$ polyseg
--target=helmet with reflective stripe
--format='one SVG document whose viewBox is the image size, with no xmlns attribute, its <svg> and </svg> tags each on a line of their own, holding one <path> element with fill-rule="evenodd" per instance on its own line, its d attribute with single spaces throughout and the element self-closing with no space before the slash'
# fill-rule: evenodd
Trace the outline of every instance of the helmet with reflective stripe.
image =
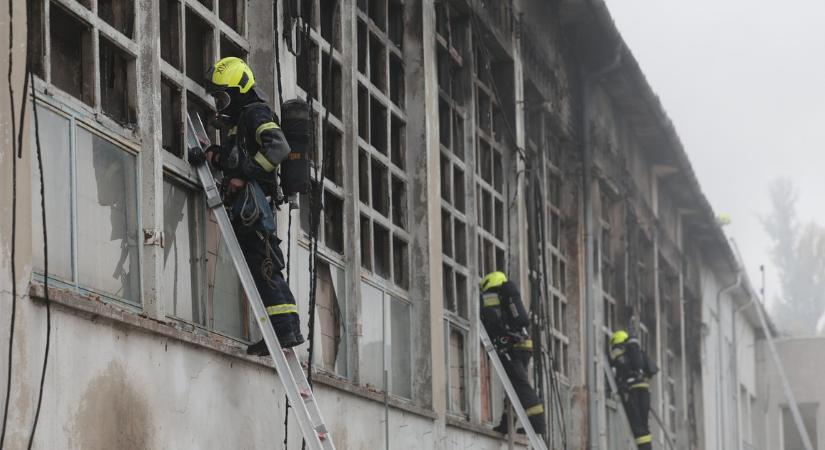
<svg viewBox="0 0 825 450">
<path fill-rule="evenodd" d="M 622 330 L 618 330 L 612 334 L 611 341 L 611 345 L 613 346 L 621 344 L 625 342 L 629 337 L 628 333 L 626 331 Z"/>
<path fill-rule="evenodd" d="M 248 92 L 254 85 L 254 78 L 252 70 L 242 59 L 235 57 L 227 57 L 221 59 L 208 69 L 206 75 L 206 89 L 209 93 L 213 93 L 227 90 L 231 88 L 237 88 L 241 94 Z"/>
<path fill-rule="evenodd" d="M 480 288 L 482 292 L 484 292 L 492 288 L 498 287 L 504 284 L 507 280 L 506 275 L 502 272 L 498 271 L 494 271 L 484 276 L 480 283 Z"/>
</svg>

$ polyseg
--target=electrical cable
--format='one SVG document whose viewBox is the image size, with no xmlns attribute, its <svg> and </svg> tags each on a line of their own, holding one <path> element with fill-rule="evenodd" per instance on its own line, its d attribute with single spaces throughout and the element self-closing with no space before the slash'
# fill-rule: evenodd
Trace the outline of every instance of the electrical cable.
<svg viewBox="0 0 825 450">
<path fill-rule="evenodd" d="M 16 113 L 12 78 L 14 63 L 13 53 L 14 39 L 14 21 L 13 0 L 8 0 L 9 28 L 9 42 L 8 55 L 9 59 L 8 78 L 8 89 L 10 104 L 10 111 L 12 126 L 12 207 L 11 256 L 11 274 L 12 298 L 9 331 L 9 340 L 7 362 L 7 378 L 2 427 L 0 434 L 0 450 L 4 445 L 7 427 L 11 387 L 13 360 L 13 350 L 16 312 L 17 292 L 16 253 L 17 179 L 17 168 L 18 150 L 14 134 L 16 127 Z"/>
</svg>

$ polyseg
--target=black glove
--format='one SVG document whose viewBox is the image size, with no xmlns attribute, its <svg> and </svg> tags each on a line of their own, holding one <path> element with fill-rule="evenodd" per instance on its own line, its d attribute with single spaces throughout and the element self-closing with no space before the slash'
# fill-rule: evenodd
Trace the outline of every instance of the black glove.
<svg viewBox="0 0 825 450">
<path fill-rule="evenodd" d="M 191 147 L 188 152 L 188 160 L 191 165 L 195 166 L 199 166 L 205 163 L 206 159 L 204 151 L 199 147 Z"/>
</svg>

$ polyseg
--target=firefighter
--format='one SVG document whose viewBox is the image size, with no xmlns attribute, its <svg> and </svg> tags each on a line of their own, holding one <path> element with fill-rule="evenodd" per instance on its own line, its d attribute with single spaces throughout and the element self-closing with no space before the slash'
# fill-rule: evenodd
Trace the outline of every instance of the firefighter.
<svg viewBox="0 0 825 450">
<path fill-rule="evenodd" d="M 252 70 L 241 58 L 228 57 L 219 60 L 206 71 L 206 90 L 214 99 L 217 112 L 212 121 L 225 133 L 221 145 L 212 145 L 203 152 L 190 152 L 189 159 L 194 166 L 208 161 L 223 173 L 221 190 L 241 248 L 267 311 L 274 330 L 283 349 L 303 344 L 296 302 L 283 276 L 284 260 L 276 235 L 274 214 L 267 198 L 277 196 L 277 181 L 276 168 L 290 155 L 290 147 L 263 95 L 257 91 Z M 262 356 L 269 355 L 265 342 L 261 340 L 247 347 L 247 354 Z"/>
<path fill-rule="evenodd" d="M 641 347 L 638 340 L 622 329 L 613 333 L 611 340 L 610 362 L 615 371 L 618 388 L 638 449 L 643 450 L 650 450 L 652 439 L 648 424 L 650 401 L 649 383 L 651 378 L 658 370 Z"/>
<path fill-rule="evenodd" d="M 535 432 L 539 434 L 545 434 L 544 404 L 530 384 L 528 376 L 528 365 L 533 352 L 532 341 L 526 330 L 529 323 L 529 317 L 520 298 L 520 294 L 515 284 L 507 279 L 503 272 L 496 271 L 485 275 L 480 283 L 481 299 L 481 320 L 500 356 L 501 361 Z M 493 430 L 502 433 L 508 433 L 508 417 L 505 410 L 498 425 Z M 523 428 L 516 431 L 524 434 Z"/>
</svg>

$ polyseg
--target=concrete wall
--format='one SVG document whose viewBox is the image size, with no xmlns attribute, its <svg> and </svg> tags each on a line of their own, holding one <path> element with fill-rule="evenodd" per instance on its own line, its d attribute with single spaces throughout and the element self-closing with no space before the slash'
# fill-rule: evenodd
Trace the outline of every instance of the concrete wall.
<svg viewBox="0 0 825 450">
<path fill-rule="evenodd" d="M 825 387 L 821 381 L 822 375 L 825 365 L 822 355 L 825 350 L 825 339 L 818 337 L 812 338 L 790 338 L 780 339 L 775 342 L 777 350 L 797 404 L 801 406 L 810 405 L 817 409 L 815 421 L 817 440 L 810 436 L 814 450 L 825 448 L 825 413 L 823 409 L 825 402 Z M 757 448 L 772 449 L 783 449 L 783 425 L 782 409 L 788 407 L 789 403 L 785 395 L 781 379 L 765 342 L 761 340 L 757 345 L 757 370 L 760 375 L 758 379 L 759 389 L 759 409 L 764 413 L 764 421 L 757 423 L 755 440 L 762 445 Z M 788 421 L 791 428 L 795 425 L 793 421 Z"/>
</svg>

